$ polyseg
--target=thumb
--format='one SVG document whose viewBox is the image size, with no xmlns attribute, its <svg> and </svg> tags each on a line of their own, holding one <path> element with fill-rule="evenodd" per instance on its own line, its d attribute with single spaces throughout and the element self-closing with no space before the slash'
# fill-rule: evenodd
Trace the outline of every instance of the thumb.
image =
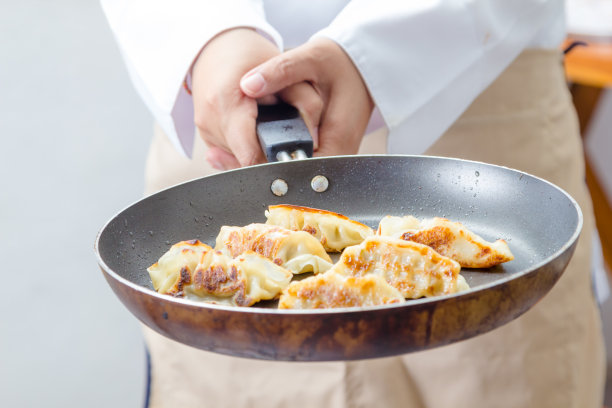
<svg viewBox="0 0 612 408">
<path fill-rule="evenodd" d="M 309 53 L 306 47 L 302 46 L 272 58 L 256 67 L 243 76 L 240 82 L 241 90 L 248 96 L 252 98 L 259 98 L 264 96 L 273 94 L 296 83 L 312 80 L 313 70 L 313 66 L 309 57 Z"/>
</svg>

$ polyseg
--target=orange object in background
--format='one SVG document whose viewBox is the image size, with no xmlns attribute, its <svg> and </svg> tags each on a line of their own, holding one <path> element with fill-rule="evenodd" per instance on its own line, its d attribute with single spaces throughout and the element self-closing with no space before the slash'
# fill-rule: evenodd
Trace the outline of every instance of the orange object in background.
<svg viewBox="0 0 612 408">
<path fill-rule="evenodd" d="M 569 83 L 580 124 L 580 129 L 584 144 L 587 129 L 593 112 L 594 112 L 601 94 L 604 88 L 612 89 L 612 41 L 599 40 L 584 40 L 585 45 L 578 45 L 571 49 L 564 57 L 566 76 Z M 612 192 L 606 194 L 600 181 L 602 177 L 611 175 L 600 175 L 594 170 L 588 155 L 587 149 L 585 149 L 586 181 L 592 198 L 596 222 L 602 246 L 602 250 L 608 271 L 612 276 L 612 206 L 608 198 Z M 576 40 L 569 37 L 562 46 L 565 50 Z"/>
<path fill-rule="evenodd" d="M 608 87 L 612 87 L 612 41 L 609 42 L 587 41 L 580 41 L 586 43 L 586 45 L 579 45 L 573 48 L 565 57 L 565 66 L 567 78 L 570 82 L 599 88 Z M 576 40 L 568 38 L 563 45 L 563 49 L 565 49 Z"/>
</svg>

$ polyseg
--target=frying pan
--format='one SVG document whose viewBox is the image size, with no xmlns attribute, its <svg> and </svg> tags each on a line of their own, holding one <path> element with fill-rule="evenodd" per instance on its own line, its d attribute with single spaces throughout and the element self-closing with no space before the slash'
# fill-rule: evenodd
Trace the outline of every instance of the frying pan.
<svg viewBox="0 0 612 408">
<path fill-rule="evenodd" d="M 567 193 L 545 180 L 511 169 L 478 162 L 438 157 L 416 156 L 374 155 L 370 156 L 344 156 L 271 163 L 225 172 L 178 185 L 138 201 L 113 217 L 99 232 L 95 246 L 100 267 L 112 289 L 128 309 L 149 327 L 174 340 L 201 349 L 237 356 L 264 359 L 302 361 L 349 360 L 382 357 L 423 350 L 467 339 L 505 324 L 525 312 L 548 292 L 563 272 L 574 250 L 582 224 L 582 215 L 578 205 Z M 176 242 L 195 238 L 212 245 L 221 226 L 265 222 L 264 212 L 268 205 L 281 203 L 315 207 L 341 213 L 375 228 L 384 215 L 413 215 L 419 218 L 442 216 L 462 223 L 487 240 L 506 239 L 516 259 L 490 270 L 462 270 L 471 289 L 459 294 L 413 300 L 400 304 L 373 307 L 318 310 L 277 310 L 269 302 L 245 308 L 200 303 L 158 294 L 154 291 L 146 269 Z M 287 187 L 286 195 L 276 196 L 270 186 L 277 180 L 283 180 Z M 328 180 L 327 188 L 312 189 L 311 182 L 318 175 Z"/>
<path fill-rule="evenodd" d="M 171 339 L 202 349 L 241 357 L 299 361 L 321 361 L 375 358 L 423 350 L 466 339 L 499 327 L 524 313 L 548 292 L 561 275 L 573 253 L 582 225 L 582 216 L 579 206 L 568 194 L 545 180 L 511 169 L 478 162 L 438 157 L 377 155 L 286 161 L 292 158 L 303 158 L 312 155 L 312 140 L 297 110 L 285 104 L 268 107 L 260 106 L 256 131 L 269 162 L 282 161 L 213 175 L 172 187 L 137 202 L 113 217 L 99 232 L 95 246 L 99 265 L 112 289 L 129 310 L 148 326 Z M 268 205 L 283 203 L 312 207 L 341 213 L 375 228 L 384 215 L 413 215 L 420 218 L 440 216 L 459 221 L 487 240 L 506 239 L 516 259 L 490 270 L 462 270 L 471 290 L 458 294 L 413 300 L 400 304 L 373 307 L 318 310 L 276 310 L 274 302 L 261 302 L 250 308 L 230 307 L 196 302 L 157 294 L 146 270 L 177 241 L 198 239 L 212 246 L 221 226 L 265 222 L 264 212 Z"/>
</svg>

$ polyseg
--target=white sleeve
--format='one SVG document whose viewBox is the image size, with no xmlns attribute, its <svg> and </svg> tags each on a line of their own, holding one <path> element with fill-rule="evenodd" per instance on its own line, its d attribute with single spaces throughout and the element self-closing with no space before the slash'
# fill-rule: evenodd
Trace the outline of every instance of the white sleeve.
<svg viewBox="0 0 612 408">
<path fill-rule="evenodd" d="M 563 2 L 558 0 L 470 0 L 406 1 L 380 0 L 374 3 L 367 0 L 352 0 L 328 27 L 314 35 L 327 37 L 338 43 L 348 54 L 359 70 L 389 130 L 388 150 L 393 153 L 420 154 L 439 138 L 482 91 L 549 25 L 563 21 Z"/>
<path fill-rule="evenodd" d="M 193 0 L 101 0 L 103 9 L 121 50 L 134 86 L 155 118 L 178 150 L 191 157 L 195 132 L 192 101 L 182 85 L 194 60 L 204 45 L 217 34 L 228 29 L 238 27 L 248 27 L 256 29 L 269 37 L 282 49 L 282 40 L 278 32 L 266 22 L 261 0 L 231 0 L 215 1 Z"/>
</svg>

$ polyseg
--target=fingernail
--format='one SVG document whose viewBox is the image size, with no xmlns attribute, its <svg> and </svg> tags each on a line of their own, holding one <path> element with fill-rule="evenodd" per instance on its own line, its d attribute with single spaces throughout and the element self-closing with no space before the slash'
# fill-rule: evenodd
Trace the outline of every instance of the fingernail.
<svg viewBox="0 0 612 408">
<path fill-rule="evenodd" d="M 313 149 L 316 151 L 318 149 L 319 145 L 319 140 L 318 127 L 315 127 L 311 136 L 312 136 L 313 142 Z"/>
<path fill-rule="evenodd" d="M 262 75 L 258 72 L 250 75 L 242 79 L 240 84 L 242 89 L 251 93 L 257 93 L 263 90 L 265 85 L 265 81 Z"/>
</svg>

